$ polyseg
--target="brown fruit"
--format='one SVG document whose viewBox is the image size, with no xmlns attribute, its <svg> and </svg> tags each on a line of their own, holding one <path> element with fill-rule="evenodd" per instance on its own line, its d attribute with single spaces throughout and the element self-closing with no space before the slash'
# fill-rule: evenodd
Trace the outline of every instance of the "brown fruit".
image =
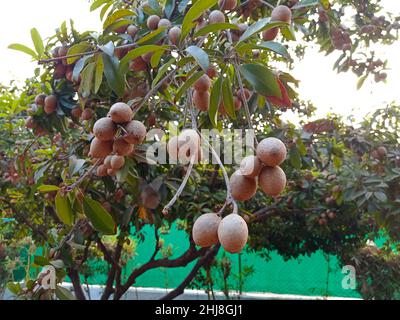
<svg viewBox="0 0 400 320">
<path fill-rule="evenodd" d="M 256 152 L 258 157 L 262 162 L 268 166 L 272 167 L 280 165 L 285 159 L 287 151 L 285 146 L 282 141 L 278 139 L 273 137 L 268 138 L 264 139 L 258 144 Z"/>
<path fill-rule="evenodd" d="M 146 136 L 147 132 L 146 131 L 146 127 L 141 122 L 136 120 L 132 120 L 124 126 L 126 133 L 124 133 L 123 137 L 125 141 L 131 144 L 141 144 L 144 140 Z"/>
<path fill-rule="evenodd" d="M 137 34 L 138 30 L 138 28 L 134 25 L 129 25 L 127 29 L 127 33 L 133 38 Z"/>
<path fill-rule="evenodd" d="M 192 236 L 195 244 L 201 247 L 209 247 L 213 245 L 218 244 L 219 240 L 218 239 L 218 228 L 221 221 L 221 217 L 214 213 L 207 213 L 203 214 L 197 218 L 193 226 L 192 232 Z"/>
<path fill-rule="evenodd" d="M 129 105 L 126 104 L 121 102 L 118 102 L 113 105 L 110 109 L 109 114 L 111 118 L 111 120 L 115 123 L 124 123 L 128 122 L 132 119 L 133 113 L 133 112 Z"/>
<path fill-rule="evenodd" d="M 71 110 L 71 115 L 76 118 L 80 118 L 82 115 L 82 110 L 80 106 L 76 106 L 75 108 Z"/>
<path fill-rule="evenodd" d="M 248 229 L 247 225 L 245 221 L 242 217 L 237 214 L 228 214 L 220 223 L 218 229 L 218 237 L 221 244 L 223 248 L 227 251 L 231 253 L 240 253 L 246 244 L 248 237 Z"/>
<path fill-rule="evenodd" d="M 382 146 L 381 146 L 377 148 L 377 152 L 380 159 L 385 159 L 387 156 L 387 151 L 386 147 Z"/>
<path fill-rule="evenodd" d="M 170 28 L 172 25 L 170 20 L 163 18 L 164 19 L 160 19 L 157 26 L 158 28 L 163 27 Z"/>
<path fill-rule="evenodd" d="M 169 30 L 168 35 L 169 39 L 172 44 L 177 45 L 179 41 L 181 34 L 181 29 L 179 27 L 175 26 Z"/>
<path fill-rule="evenodd" d="M 260 173 L 262 168 L 262 164 L 260 160 L 255 156 L 253 154 L 242 159 L 240 166 L 240 170 L 241 174 L 247 177 L 254 178 L 256 178 Z"/>
<path fill-rule="evenodd" d="M 217 76 L 218 72 L 217 69 L 213 66 L 211 66 L 207 69 L 206 74 L 212 79 Z"/>
<path fill-rule="evenodd" d="M 108 170 L 106 166 L 104 165 L 100 165 L 97 167 L 96 174 L 99 177 L 104 177 L 108 175 L 107 170 Z"/>
<path fill-rule="evenodd" d="M 210 93 L 207 91 L 202 92 L 200 91 L 194 91 L 193 98 L 193 102 L 195 107 L 202 111 L 207 111 L 209 107 L 210 101 Z"/>
<path fill-rule="evenodd" d="M 54 70 L 54 74 L 53 72 L 54 79 L 60 79 L 64 77 L 66 72 L 66 67 L 61 63 L 57 64 L 56 63 Z"/>
<path fill-rule="evenodd" d="M 111 167 L 112 169 L 117 170 L 121 169 L 124 166 L 125 162 L 125 158 L 122 156 L 115 155 L 111 157 L 111 162 L 110 160 Z"/>
<path fill-rule="evenodd" d="M 145 71 L 147 68 L 147 63 L 141 58 L 143 57 L 139 57 L 134 59 L 129 63 L 129 70 L 135 72 Z"/>
<path fill-rule="evenodd" d="M 274 167 L 270 167 L 266 166 L 261 171 L 258 181 L 260 186 L 264 192 L 266 194 L 270 196 L 276 196 L 280 194 L 284 189 L 286 185 L 286 176 L 283 170 L 278 166 Z"/>
<path fill-rule="evenodd" d="M 157 29 L 159 21 L 160 21 L 160 17 L 156 15 L 152 15 L 148 17 L 147 22 L 147 27 L 152 30 L 153 30 Z"/>
<path fill-rule="evenodd" d="M 115 29 L 114 31 L 119 34 L 123 34 L 126 33 L 128 26 L 129 25 L 125 24 Z"/>
<path fill-rule="evenodd" d="M 119 171 L 112 168 L 108 168 L 110 169 L 107 169 L 107 175 L 110 176 L 115 176 L 117 173 Z"/>
<path fill-rule="evenodd" d="M 243 88 L 243 90 L 239 89 L 237 90 L 237 94 L 239 98 L 243 101 L 245 100 L 249 100 L 251 96 L 251 92 L 246 88 Z"/>
<path fill-rule="evenodd" d="M 241 99 L 236 96 L 234 96 L 234 107 L 236 111 L 240 110 L 242 107 L 242 103 Z"/>
<path fill-rule="evenodd" d="M 141 56 L 142 60 L 147 63 L 150 63 L 151 59 L 154 54 L 154 52 L 148 52 L 142 55 Z"/>
<path fill-rule="evenodd" d="M 51 114 L 56 110 L 58 102 L 57 97 L 56 95 L 49 95 L 51 96 L 47 96 L 44 101 L 44 110 L 46 114 Z"/>
<path fill-rule="evenodd" d="M 211 81 L 207 74 L 203 74 L 194 84 L 194 89 L 197 91 L 202 91 L 200 92 L 208 91 L 211 85 Z"/>
<path fill-rule="evenodd" d="M 291 9 L 286 6 L 282 5 L 280 5 L 278 6 L 272 10 L 271 17 L 271 21 L 280 21 L 288 23 L 291 23 L 292 15 Z"/>
<path fill-rule="evenodd" d="M 140 195 L 141 201 L 144 207 L 150 209 L 156 209 L 159 205 L 161 201 L 160 194 L 156 191 L 150 186 L 146 186 L 143 190 Z"/>
<path fill-rule="evenodd" d="M 26 118 L 25 123 L 26 128 L 31 129 L 32 129 L 36 126 L 35 125 L 34 119 L 30 116 Z"/>
<path fill-rule="evenodd" d="M 58 50 L 58 57 L 63 57 L 67 56 L 69 48 L 66 46 L 61 46 Z"/>
<path fill-rule="evenodd" d="M 112 208 L 111 204 L 107 201 L 106 201 L 102 203 L 103 208 L 108 212 L 111 213 Z"/>
<path fill-rule="evenodd" d="M 231 192 L 234 199 L 240 201 L 244 201 L 248 200 L 254 196 L 256 192 L 257 188 L 257 184 L 256 179 L 247 177 L 241 174 L 242 173 L 238 170 L 231 175 L 230 182 Z"/>
<path fill-rule="evenodd" d="M 223 23 L 225 22 L 225 16 L 221 11 L 217 10 L 213 10 L 210 14 L 209 17 L 209 22 L 210 24 Z"/>
<path fill-rule="evenodd" d="M 35 104 L 38 106 L 44 106 L 45 98 L 46 100 L 46 95 L 44 94 L 40 94 L 36 96 L 35 99 Z"/>
<path fill-rule="evenodd" d="M 262 36 L 263 40 L 268 41 L 272 41 L 277 37 L 279 30 L 278 28 L 274 28 L 266 30 L 265 29 L 262 33 Z"/>
<path fill-rule="evenodd" d="M 94 158 L 104 158 L 109 155 L 112 151 L 113 146 L 113 142 L 111 141 L 102 141 L 100 140 L 95 137 L 92 141 L 90 147 L 89 155 Z"/>
<path fill-rule="evenodd" d="M 119 137 L 114 141 L 113 148 L 113 152 L 118 155 L 122 156 L 126 156 L 131 154 L 134 150 L 134 146 L 133 145 L 126 142 L 123 137 Z"/>
<path fill-rule="evenodd" d="M 218 3 L 219 7 L 223 10 L 232 10 L 236 8 L 237 4 L 237 0 L 219 0 Z"/>
<path fill-rule="evenodd" d="M 111 160 L 113 156 L 114 155 L 107 155 L 109 156 L 105 157 L 104 162 L 104 164 L 108 170 L 109 169 L 111 168 Z"/>
<path fill-rule="evenodd" d="M 117 131 L 117 129 L 114 123 L 110 118 L 106 117 L 102 118 L 101 118 L 95 122 L 93 129 L 93 132 L 96 137 L 100 140 L 105 141 L 113 140 L 115 135 Z"/>
<path fill-rule="evenodd" d="M 93 110 L 90 108 L 85 108 L 82 112 L 81 118 L 82 120 L 87 121 L 92 119 L 94 114 Z"/>
</svg>

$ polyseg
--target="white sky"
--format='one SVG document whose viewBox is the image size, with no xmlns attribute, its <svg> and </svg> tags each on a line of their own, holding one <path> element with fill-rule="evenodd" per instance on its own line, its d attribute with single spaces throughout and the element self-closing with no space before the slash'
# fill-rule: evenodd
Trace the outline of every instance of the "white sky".
<svg viewBox="0 0 400 320">
<path fill-rule="evenodd" d="M 400 41 L 394 45 L 378 48 L 382 55 L 382 60 L 389 58 L 388 84 L 376 83 L 372 81 L 366 82 L 363 88 L 357 92 L 356 87 L 357 77 L 350 72 L 338 74 L 332 70 L 333 63 L 340 53 L 336 53 L 326 57 L 319 54 L 317 48 L 310 48 L 304 60 L 298 62 L 292 74 L 301 81 L 298 91 L 304 100 L 312 100 L 318 109 L 317 115 L 322 116 L 331 111 L 345 115 L 356 114 L 358 118 L 370 111 L 385 104 L 396 100 L 400 102 Z M 29 56 L 6 48 L 10 43 L 21 43 L 32 47 L 30 36 L 30 29 L 36 26 L 43 38 L 53 34 L 55 29 L 65 20 L 74 19 L 76 30 L 100 30 L 101 24 L 99 17 L 99 11 L 89 13 L 89 2 L 85 0 L 25 0 L 21 1 L 8 1 L 3 4 L 0 13 L 0 29 L 2 33 L 0 39 L 0 82 L 7 83 L 12 79 L 22 80 L 33 75 L 36 64 L 31 62 Z M 400 1 L 388 0 L 382 0 L 386 11 L 400 13 Z"/>
</svg>

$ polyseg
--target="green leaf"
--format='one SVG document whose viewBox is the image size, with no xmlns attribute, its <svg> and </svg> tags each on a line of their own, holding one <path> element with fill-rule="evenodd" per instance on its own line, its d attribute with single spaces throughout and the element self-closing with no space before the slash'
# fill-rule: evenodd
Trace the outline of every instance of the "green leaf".
<svg viewBox="0 0 400 320">
<path fill-rule="evenodd" d="M 303 8 L 316 6 L 320 4 L 320 0 L 302 0 L 295 4 L 292 8 L 292 10 L 295 9 L 299 9 Z"/>
<path fill-rule="evenodd" d="M 199 71 L 195 73 L 178 89 L 178 90 L 175 96 L 175 101 L 178 101 L 182 96 L 204 73 L 203 71 Z"/>
<path fill-rule="evenodd" d="M 164 34 L 166 29 L 168 29 L 165 27 L 161 27 L 157 29 L 144 36 L 140 39 L 136 41 L 136 44 L 139 45 L 150 44 L 155 42 L 159 40 L 165 36 Z"/>
<path fill-rule="evenodd" d="M 167 0 L 165 5 L 164 12 L 167 18 L 170 19 L 173 12 L 175 8 L 175 0 Z"/>
<path fill-rule="evenodd" d="M 209 115 L 210 120 L 214 127 L 218 127 L 218 109 L 221 95 L 223 79 L 221 75 L 215 82 L 211 90 L 210 100 Z"/>
<path fill-rule="evenodd" d="M 357 90 L 360 90 L 364 84 L 366 79 L 367 79 L 368 75 L 369 74 L 365 75 L 359 78 L 357 82 Z"/>
<path fill-rule="evenodd" d="M 107 11 L 113 4 L 113 2 L 111 1 L 109 2 L 101 9 L 100 14 L 100 18 L 102 21 Z"/>
<path fill-rule="evenodd" d="M 68 56 L 71 55 L 83 53 L 87 52 L 91 50 L 91 45 L 87 42 L 81 42 L 70 47 L 67 54 Z M 67 62 L 68 64 L 72 64 L 79 59 L 80 59 L 80 56 L 75 56 L 77 57 L 73 57 L 67 58 Z"/>
<path fill-rule="evenodd" d="M 161 60 L 162 55 L 164 54 L 165 50 L 159 50 L 155 52 L 154 53 L 151 57 L 150 62 L 150 64 L 153 69 L 157 67 L 159 64 Z"/>
<path fill-rule="evenodd" d="M 88 197 L 84 197 L 83 202 L 83 207 L 84 213 L 88 218 L 91 222 L 94 228 L 98 231 L 106 235 L 112 235 L 116 233 L 116 225 L 112 217 L 103 207 L 100 203 Z"/>
<path fill-rule="evenodd" d="M 95 76 L 94 93 L 96 94 L 100 88 L 101 85 L 103 80 L 104 65 L 102 56 L 98 54 L 96 64 Z"/>
<path fill-rule="evenodd" d="M 181 41 L 186 38 L 190 31 L 195 25 L 193 21 L 197 19 L 207 10 L 212 7 L 216 4 L 218 0 L 199 0 L 191 6 L 184 17 L 182 24 L 182 31 L 181 35 L 180 40 Z"/>
<path fill-rule="evenodd" d="M 142 46 L 134 49 L 130 51 L 121 59 L 120 64 L 120 66 L 123 70 L 128 65 L 130 61 L 140 56 L 149 52 L 154 52 L 160 50 L 164 50 L 169 48 L 169 46 L 165 45 L 164 46 L 154 45 L 144 45 Z"/>
<path fill-rule="evenodd" d="M 202 69 L 206 72 L 209 66 L 209 58 L 206 52 L 202 49 L 196 46 L 190 46 L 185 50 L 192 56 L 193 56 L 196 61 Z"/>
<path fill-rule="evenodd" d="M 34 257 L 34 261 L 32 262 L 38 266 L 47 266 L 49 264 L 49 260 L 46 258 L 42 256 L 39 256 L 35 255 Z"/>
<path fill-rule="evenodd" d="M 289 152 L 289 159 L 290 163 L 295 169 L 300 170 L 302 166 L 301 155 L 299 151 L 296 147 L 292 148 L 291 148 Z"/>
<path fill-rule="evenodd" d="M 215 24 L 207 25 L 196 32 L 195 31 L 194 37 L 200 37 L 206 35 L 210 33 L 218 32 L 218 31 L 230 29 L 237 30 L 240 28 L 237 25 L 229 23 L 217 23 Z"/>
<path fill-rule="evenodd" d="M 293 26 L 285 26 L 281 28 L 281 32 L 284 38 L 288 40 L 295 41 L 296 39 L 295 32 L 293 28 Z"/>
<path fill-rule="evenodd" d="M 28 47 L 24 45 L 15 43 L 16 44 L 11 44 L 7 47 L 10 49 L 19 51 L 27 54 L 31 56 L 36 60 L 40 59 L 39 58 L 37 54 L 31 49 Z"/>
<path fill-rule="evenodd" d="M 123 17 L 131 16 L 135 16 L 136 14 L 136 13 L 130 10 L 126 9 L 121 9 L 114 12 L 109 16 L 107 18 L 103 24 L 103 29 L 105 29 L 110 26 L 119 19 Z"/>
<path fill-rule="evenodd" d="M 111 57 L 104 53 L 102 53 L 102 56 L 104 64 L 104 73 L 106 78 L 109 85 L 116 94 L 120 97 L 124 96 L 125 88 L 125 76 L 119 69 L 120 65 L 118 59 L 115 57 Z"/>
<path fill-rule="evenodd" d="M 32 28 L 34 29 L 31 29 L 31 37 L 35 48 L 37 53 L 38 53 L 39 58 L 43 55 L 44 51 L 44 48 L 43 41 L 39 33 L 36 28 Z"/>
<path fill-rule="evenodd" d="M 56 213 L 60 220 L 67 225 L 72 225 L 73 223 L 73 217 L 74 219 L 72 208 L 70 202 L 68 198 L 69 197 L 63 196 L 58 192 L 55 199 Z"/>
<path fill-rule="evenodd" d="M 290 59 L 290 56 L 285 46 L 277 42 L 269 41 L 264 41 L 266 42 L 262 42 L 258 45 L 256 46 L 260 49 L 266 49 L 274 52 L 282 56 L 287 59 Z"/>
<path fill-rule="evenodd" d="M 104 4 L 110 2 L 110 0 L 98 0 L 94 1 L 90 7 L 90 10 L 91 12 L 97 9 L 103 5 Z"/>
<path fill-rule="evenodd" d="M 154 79 L 152 83 L 152 89 L 158 83 L 168 70 L 168 69 L 176 60 L 173 56 L 170 60 L 160 67 L 155 78 Z"/>
<path fill-rule="evenodd" d="M 375 198 L 382 202 L 386 202 L 388 200 L 386 194 L 383 192 L 374 192 L 374 194 Z"/>
<path fill-rule="evenodd" d="M 246 79 L 254 88 L 257 92 L 263 95 L 268 96 L 275 96 L 281 98 L 281 92 L 275 75 L 266 67 L 262 65 L 258 64 L 245 64 L 240 66 L 240 70 L 243 75 Z"/>
<path fill-rule="evenodd" d="M 37 189 L 39 192 L 46 193 L 50 192 L 57 191 L 60 189 L 58 186 L 52 185 L 42 185 L 37 188 Z"/>
<path fill-rule="evenodd" d="M 13 283 L 15 282 L 8 282 L 7 285 L 8 290 L 15 295 L 17 295 L 22 291 L 22 287 L 20 283 L 19 282 Z"/>
<path fill-rule="evenodd" d="M 85 67 L 81 74 L 81 78 L 82 78 L 80 85 L 80 89 L 79 90 L 84 98 L 87 98 L 93 90 L 93 80 L 96 66 L 96 62 L 91 62 Z"/>
<path fill-rule="evenodd" d="M 57 285 L 55 291 L 56 297 L 60 300 L 76 300 L 76 297 L 67 289 L 61 286 Z"/>
<path fill-rule="evenodd" d="M 270 22 L 270 18 L 264 18 L 254 23 L 246 29 L 246 30 L 239 39 L 240 40 L 236 43 L 238 44 L 243 41 L 247 39 L 255 34 L 257 34 L 265 30 L 268 30 L 274 28 L 289 25 L 285 22 L 279 22 L 281 21 L 275 22 Z"/>
<path fill-rule="evenodd" d="M 236 115 L 235 112 L 233 99 L 232 86 L 230 81 L 229 78 L 224 78 L 222 85 L 222 95 L 224 103 L 224 108 L 227 113 L 232 119 L 236 119 Z"/>
</svg>

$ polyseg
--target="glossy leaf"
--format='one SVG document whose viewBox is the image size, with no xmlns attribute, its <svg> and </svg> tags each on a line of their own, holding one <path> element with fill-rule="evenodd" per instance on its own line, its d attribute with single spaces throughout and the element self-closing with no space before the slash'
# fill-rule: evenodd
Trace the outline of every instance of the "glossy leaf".
<svg viewBox="0 0 400 320">
<path fill-rule="evenodd" d="M 245 78 L 253 87 L 257 92 L 266 96 L 275 96 L 281 98 L 281 92 L 275 75 L 266 67 L 262 65 L 258 64 L 245 64 L 240 67 L 241 72 Z"/>
<path fill-rule="evenodd" d="M 183 95 L 204 73 L 203 71 L 199 71 L 194 74 L 180 87 L 175 96 L 175 101 L 178 101 Z"/>
<path fill-rule="evenodd" d="M 208 113 L 209 113 L 209 117 L 211 122 L 214 127 L 217 127 L 218 123 L 218 111 L 219 103 L 221 98 L 222 86 L 223 78 L 219 77 L 215 82 L 211 90 L 210 101 L 210 105 Z"/>
<path fill-rule="evenodd" d="M 37 29 L 36 28 L 32 28 L 34 29 L 31 29 L 31 36 L 34 46 L 39 57 L 40 57 L 43 55 L 44 51 L 44 46 L 43 41 Z"/>
<path fill-rule="evenodd" d="M 190 55 L 194 57 L 194 58 L 201 68 L 206 72 L 209 66 L 209 58 L 206 52 L 202 49 L 196 46 L 189 46 L 186 50 Z"/>
<path fill-rule="evenodd" d="M 42 185 L 37 188 L 37 189 L 39 192 L 46 193 L 50 192 L 57 191 L 60 189 L 58 186 L 52 185 Z"/>
<path fill-rule="evenodd" d="M 249 26 L 245 32 L 242 35 L 237 43 L 238 44 L 254 35 L 259 33 L 265 30 L 268 30 L 277 27 L 288 25 L 287 23 L 283 22 L 272 22 L 271 23 L 270 18 L 264 18 Z"/>
<path fill-rule="evenodd" d="M 91 222 L 94 228 L 98 231 L 106 235 L 112 235 L 116 233 L 116 225 L 112 217 L 103 207 L 100 203 L 88 197 L 84 197 L 83 202 L 83 207 L 84 213 L 88 218 Z"/>
<path fill-rule="evenodd" d="M 97 57 L 95 74 L 94 93 L 97 93 L 102 83 L 103 78 L 104 66 L 103 59 L 101 55 L 98 55 Z"/>
<path fill-rule="evenodd" d="M 103 25 L 103 29 L 105 29 L 107 28 L 119 19 L 129 16 L 135 16 L 136 14 L 135 12 L 127 9 L 121 9 L 114 12 L 109 16 L 107 18 L 104 22 Z"/>
<path fill-rule="evenodd" d="M 236 119 L 236 115 L 235 114 L 233 98 L 232 87 L 231 83 L 229 79 L 230 78 L 224 78 L 222 85 L 222 95 L 224 103 L 224 107 L 226 112 L 232 119 Z"/>
<path fill-rule="evenodd" d="M 91 50 L 91 45 L 87 42 L 82 42 L 77 44 L 76 44 L 69 48 L 67 55 L 73 55 L 87 52 Z M 73 57 L 67 58 L 67 63 L 69 64 L 73 64 L 73 63 L 81 58 L 80 56 L 75 56 L 77 57 Z"/>
<path fill-rule="evenodd" d="M 109 85 L 116 94 L 120 97 L 124 96 L 125 88 L 125 78 L 124 73 L 120 72 L 118 59 L 115 57 L 111 57 L 104 53 L 102 53 L 102 55 L 104 66 L 104 73 L 106 78 Z"/>
<path fill-rule="evenodd" d="M 69 200 L 67 196 L 63 196 L 59 193 L 57 193 L 55 200 L 56 213 L 60 220 L 67 225 L 72 225 L 73 223 L 74 217 L 71 205 Z"/>
<path fill-rule="evenodd" d="M 16 50 L 27 54 L 31 56 L 36 60 L 40 59 L 38 57 L 38 56 L 35 51 L 34 51 L 28 47 L 24 45 L 15 43 L 8 46 L 9 49 Z"/>
<path fill-rule="evenodd" d="M 195 31 L 194 37 L 198 37 L 206 35 L 210 33 L 218 32 L 218 31 L 231 29 L 232 30 L 238 30 L 239 28 L 237 25 L 229 23 L 214 23 L 216 24 L 207 25 L 196 32 Z"/>
</svg>

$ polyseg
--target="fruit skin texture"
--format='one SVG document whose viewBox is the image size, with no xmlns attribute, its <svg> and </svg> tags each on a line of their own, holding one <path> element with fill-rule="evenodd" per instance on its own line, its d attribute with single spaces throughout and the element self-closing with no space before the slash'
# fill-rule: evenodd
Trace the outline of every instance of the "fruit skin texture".
<svg viewBox="0 0 400 320">
<path fill-rule="evenodd" d="M 255 179 L 247 177 L 241 174 L 240 170 L 236 170 L 232 175 L 230 179 L 230 184 L 232 195 L 234 199 L 240 201 L 244 201 L 248 200 L 254 196 L 257 190 L 257 183 Z"/>
<path fill-rule="evenodd" d="M 380 159 L 385 159 L 387 156 L 387 151 L 386 147 L 382 146 L 381 146 L 376 149 L 376 150 Z"/>
<path fill-rule="evenodd" d="M 265 166 L 262 170 L 259 176 L 259 183 L 264 193 L 270 196 L 276 196 L 280 194 L 284 189 L 286 185 L 286 176 L 283 170 L 279 166 L 273 167 L 269 167 Z"/>
<path fill-rule="evenodd" d="M 93 130 L 94 135 L 100 140 L 105 141 L 113 140 L 117 130 L 115 125 L 113 121 L 109 118 L 107 117 L 106 117 L 98 119 L 94 125 Z"/>
<path fill-rule="evenodd" d="M 248 237 L 248 229 L 247 225 L 245 221 L 242 217 L 237 214 L 230 214 L 224 218 L 219 225 L 218 230 L 218 237 L 221 244 L 223 248 L 227 251 L 231 253 L 240 253 L 246 244 Z"/>
<path fill-rule="evenodd" d="M 108 175 L 107 170 L 108 170 L 106 166 L 105 165 L 101 165 L 97 167 L 96 175 L 99 177 L 104 177 Z"/>
<path fill-rule="evenodd" d="M 108 169 L 112 168 L 111 167 L 111 160 L 113 156 L 111 155 L 107 155 L 109 156 L 105 157 L 103 165 L 104 164 L 107 168 Z"/>
<path fill-rule="evenodd" d="M 127 29 L 127 33 L 132 37 L 133 37 L 137 34 L 138 30 L 138 28 L 134 25 L 129 25 Z"/>
<path fill-rule="evenodd" d="M 131 71 L 138 72 L 143 71 L 147 69 L 147 63 L 140 57 L 137 58 L 133 60 L 129 63 L 129 70 Z"/>
<path fill-rule="evenodd" d="M 146 128 L 141 122 L 136 120 L 133 120 L 124 126 L 124 129 L 128 132 L 126 133 L 125 133 L 123 137 L 125 141 L 131 144 L 141 144 L 144 140 L 146 136 L 147 133 Z"/>
<path fill-rule="evenodd" d="M 57 96 L 55 95 L 49 95 L 51 96 L 47 96 L 44 101 L 44 110 L 46 114 L 51 114 L 56 110 L 57 106 Z"/>
<path fill-rule="evenodd" d="M 147 27 L 152 30 L 153 30 L 157 29 L 159 21 L 160 21 L 160 17 L 156 15 L 152 15 L 148 17 L 147 22 Z"/>
<path fill-rule="evenodd" d="M 94 158 L 104 158 L 109 155 L 112 151 L 113 146 L 113 142 L 111 141 L 102 141 L 98 139 L 95 137 L 92 141 L 90 147 L 89 155 Z"/>
<path fill-rule="evenodd" d="M 193 226 L 192 232 L 192 236 L 195 244 L 201 247 L 209 247 L 218 243 L 219 242 L 218 237 L 218 228 L 221 221 L 221 217 L 214 213 L 206 213 L 197 218 Z"/>
<path fill-rule="evenodd" d="M 84 120 L 88 121 L 88 120 L 92 119 L 93 115 L 93 110 L 89 108 L 85 108 L 82 112 L 81 119 Z"/>
<path fill-rule="evenodd" d="M 125 138 L 120 137 L 115 140 L 113 146 L 113 152 L 118 155 L 121 156 L 126 156 L 130 154 L 134 151 L 134 146 L 131 144 L 127 143 L 124 139 Z"/>
<path fill-rule="evenodd" d="M 36 96 L 35 99 L 35 104 L 39 106 L 44 106 L 45 98 L 46 100 L 46 95 L 42 94 L 40 94 Z"/>
<path fill-rule="evenodd" d="M 211 85 L 211 81 L 207 74 L 203 74 L 194 84 L 194 89 L 201 92 L 208 91 Z"/>
<path fill-rule="evenodd" d="M 290 23 L 292 18 L 292 14 L 291 10 L 287 6 L 281 5 L 278 6 L 272 10 L 271 17 L 271 21 L 280 21 Z"/>
<path fill-rule="evenodd" d="M 240 170 L 241 174 L 247 177 L 254 178 L 256 178 L 260 173 L 262 168 L 262 164 L 260 160 L 255 156 L 253 154 L 242 159 L 240 166 Z"/>
<path fill-rule="evenodd" d="M 275 39 L 277 37 L 279 30 L 278 28 L 273 28 L 271 29 L 265 30 L 262 32 L 262 36 L 263 40 L 267 41 L 271 41 Z"/>
<path fill-rule="evenodd" d="M 164 18 L 162 19 L 158 22 L 157 28 L 164 27 L 170 28 L 171 26 L 172 25 L 170 20 Z"/>
<path fill-rule="evenodd" d="M 124 166 L 125 162 L 125 158 L 123 156 L 119 156 L 115 155 L 111 157 L 111 162 L 110 160 L 111 167 L 112 169 L 117 170 L 121 169 Z"/>
<path fill-rule="evenodd" d="M 209 109 L 210 99 L 210 93 L 207 91 L 202 92 L 200 91 L 194 91 L 193 98 L 193 102 L 196 108 L 202 111 L 206 111 Z"/>
<path fill-rule="evenodd" d="M 237 0 L 219 0 L 218 3 L 219 7 L 223 10 L 232 10 L 236 8 L 237 4 Z"/>
<path fill-rule="evenodd" d="M 287 152 L 286 147 L 282 141 L 278 139 L 273 137 L 268 138 L 264 139 L 258 144 L 256 152 L 258 157 L 262 162 L 268 166 L 272 167 L 280 165 L 284 161 L 286 157 Z"/>
<path fill-rule="evenodd" d="M 75 118 L 80 118 L 82 115 L 82 111 L 81 107 L 78 106 L 76 107 L 73 109 L 72 108 L 71 115 Z"/>
<path fill-rule="evenodd" d="M 110 109 L 109 114 L 111 118 L 111 120 L 115 123 L 124 123 L 128 122 L 132 119 L 133 113 L 132 109 L 126 104 L 121 102 L 118 102 L 113 105 Z"/>
<path fill-rule="evenodd" d="M 211 12 L 209 16 L 209 22 L 210 24 L 223 23 L 225 22 L 225 18 L 224 14 L 220 11 L 219 10 L 215 10 Z"/>
<path fill-rule="evenodd" d="M 169 39 L 172 44 L 177 45 L 179 41 L 181 34 L 181 29 L 179 27 L 175 26 L 169 30 L 168 35 Z"/>
</svg>

